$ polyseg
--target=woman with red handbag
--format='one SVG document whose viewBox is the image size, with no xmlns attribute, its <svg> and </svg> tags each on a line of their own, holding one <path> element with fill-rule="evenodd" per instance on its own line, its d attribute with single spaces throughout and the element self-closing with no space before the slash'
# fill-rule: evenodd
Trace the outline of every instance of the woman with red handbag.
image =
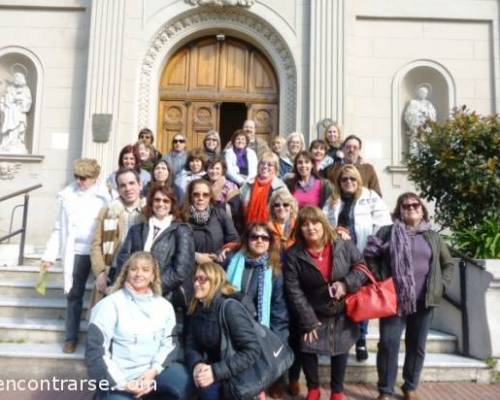
<svg viewBox="0 0 500 400">
<path fill-rule="evenodd" d="M 345 315 L 345 294 L 357 292 L 366 279 L 366 275 L 354 267 L 365 264 L 353 241 L 343 241 L 331 227 L 323 212 L 317 207 L 306 206 L 299 213 L 296 226 L 296 244 L 287 252 L 284 271 L 285 281 L 285 290 L 291 311 L 301 333 L 300 356 L 308 388 L 307 400 L 320 400 L 318 354 L 326 354 L 331 356 L 331 400 L 344 400 L 343 386 L 349 350 L 359 337 L 359 327 Z"/>
<path fill-rule="evenodd" d="M 415 193 L 405 193 L 400 195 L 393 213 L 394 225 L 382 227 L 375 236 L 370 238 L 364 254 L 368 262 L 382 280 L 392 276 L 395 283 L 398 302 L 398 315 L 380 319 L 380 337 L 377 356 L 378 385 L 379 395 L 377 400 L 389 400 L 393 393 L 398 371 L 398 355 L 402 331 L 406 328 L 405 341 L 406 351 L 403 369 L 403 384 L 402 389 L 405 400 L 417 400 L 416 391 L 424 361 L 426 340 L 431 320 L 433 308 L 438 305 L 446 287 L 451 281 L 453 273 L 453 264 L 448 248 L 438 233 L 431 230 L 428 212 L 421 199 Z"/>
</svg>

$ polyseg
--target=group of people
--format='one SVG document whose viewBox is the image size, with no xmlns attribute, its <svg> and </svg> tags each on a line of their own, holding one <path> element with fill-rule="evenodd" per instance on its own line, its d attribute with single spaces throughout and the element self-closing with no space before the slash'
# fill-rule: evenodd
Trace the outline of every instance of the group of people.
<svg viewBox="0 0 500 400">
<path fill-rule="evenodd" d="M 382 195 L 375 168 L 360 157 L 362 140 L 353 134 L 343 139 L 340 126 L 334 123 L 326 128 L 322 139 L 313 140 L 307 150 L 303 134 L 297 132 L 273 138 L 270 146 L 256 135 L 255 122 L 248 119 L 223 150 L 218 132 L 208 131 L 201 149 L 187 150 L 187 137 L 177 134 L 172 137 L 172 150 L 163 157 L 154 147 L 153 131 L 141 129 L 138 142 L 121 149 L 117 170 L 102 185 L 98 179 L 101 169 L 94 159 L 80 159 L 74 163 L 74 181 L 58 194 L 58 215 L 41 264 L 45 270 L 60 256 L 64 266 L 64 286 L 68 301 L 64 353 L 76 350 L 86 282 L 92 270 L 95 279 L 85 353 L 90 377 L 109 382 L 109 390 L 99 390 L 98 399 L 117 400 L 138 398 L 191 399 L 213 400 L 227 398 L 225 381 L 254 365 L 259 353 L 259 343 L 253 331 L 252 318 L 269 328 L 292 347 L 296 359 L 287 374 L 266 389 L 271 397 L 280 398 L 286 389 L 294 396 L 300 392 L 299 377 L 303 370 L 307 386 L 307 400 L 320 400 L 318 355 L 331 357 L 331 400 L 345 399 L 343 386 L 350 349 L 355 346 L 358 363 L 368 359 L 366 340 L 368 322 L 354 323 L 345 312 L 345 295 L 356 292 L 368 281 L 360 266 L 368 265 L 379 279 L 394 278 L 398 302 L 398 315 L 381 319 L 377 359 L 379 400 L 390 399 L 394 391 L 401 334 L 405 328 L 406 353 L 403 374 L 405 399 L 415 399 L 425 354 L 425 345 L 433 308 L 437 306 L 453 273 L 451 257 L 439 234 L 431 229 L 427 209 L 419 196 L 411 192 L 400 195 L 391 215 Z M 235 354 L 224 359 L 221 352 L 221 309 Z"/>
</svg>

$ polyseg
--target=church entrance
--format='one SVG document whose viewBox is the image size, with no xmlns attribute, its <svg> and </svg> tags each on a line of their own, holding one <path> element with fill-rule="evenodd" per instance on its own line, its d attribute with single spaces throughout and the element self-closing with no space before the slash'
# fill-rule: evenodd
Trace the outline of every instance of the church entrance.
<svg viewBox="0 0 500 400">
<path fill-rule="evenodd" d="M 229 141 L 234 130 L 241 128 L 244 120 L 248 118 L 256 121 L 258 136 L 270 140 L 271 136 L 278 133 L 279 88 L 275 72 L 268 60 L 258 49 L 246 42 L 222 35 L 216 35 L 195 40 L 177 51 L 170 59 L 161 75 L 157 147 L 164 153 L 170 150 L 172 137 L 179 132 L 187 136 L 189 148 L 201 147 L 205 134 L 212 128 L 220 132 L 223 146 Z"/>
</svg>

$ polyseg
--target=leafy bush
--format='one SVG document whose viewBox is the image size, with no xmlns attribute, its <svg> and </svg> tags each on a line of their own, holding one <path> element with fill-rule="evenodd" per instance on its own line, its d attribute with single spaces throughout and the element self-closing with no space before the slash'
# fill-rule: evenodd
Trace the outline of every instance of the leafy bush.
<svg viewBox="0 0 500 400">
<path fill-rule="evenodd" d="M 486 259 L 496 259 L 500 258 L 500 222 L 499 218 L 484 219 L 481 223 L 473 228 L 465 229 L 461 231 L 454 232 L 450 237 L 451 243 L 455 245 L 457 249 L 472 256 L 473 258 Z"/>
<path fill-rule="evenodd" d="M 481 117 L 464 106 L 454 110 L 452 116 L 443 124 L 429 121 L 418 131 L 417 140 L 419 151 L 415 154 L 408 154 L 406 160 L 409 172 L 409 179 L 415 183 L 418 190 L 426 200 L 435 202 L 436 214 L 436 222 L 451 229 L 457 238 L 466 238 L 478 246 L 484 245 L 466 235 L 476 231 L 485 233 L 491 231 L 486 220 L 498 226 L 500 206 L 500 115 Z M 470 256 L 478 251 L 464 244 Z"/>
</svg>

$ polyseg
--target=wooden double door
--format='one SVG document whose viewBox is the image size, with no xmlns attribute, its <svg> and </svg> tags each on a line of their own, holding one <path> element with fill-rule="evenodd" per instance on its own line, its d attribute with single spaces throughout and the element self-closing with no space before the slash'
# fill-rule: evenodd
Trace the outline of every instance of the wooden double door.
<svg viewBox="0 0 500 400">
<path fill-rule="evenodd" d="M 189 148 L 201 147 L 206 133 L 213 129 L 221 134 L 223 145 L 228 142 L 233 131 L 241 127 L 245 119 L 252 119 L 256 121 L 257 135 L 269 140 L 271 136 L 278 133 L 278 108 L 279 91 L 275 73 L 271 65 L 261 52 L 246 42 L 232 38 L 218 39 L 214 36 L 203 38 L 191 43 L 177 51 L 168 62 L 161 77 L 157 147 L 164 153 L 170 149 L 173 136 L 179 132 L 187 136 Z"/>
</svg>

